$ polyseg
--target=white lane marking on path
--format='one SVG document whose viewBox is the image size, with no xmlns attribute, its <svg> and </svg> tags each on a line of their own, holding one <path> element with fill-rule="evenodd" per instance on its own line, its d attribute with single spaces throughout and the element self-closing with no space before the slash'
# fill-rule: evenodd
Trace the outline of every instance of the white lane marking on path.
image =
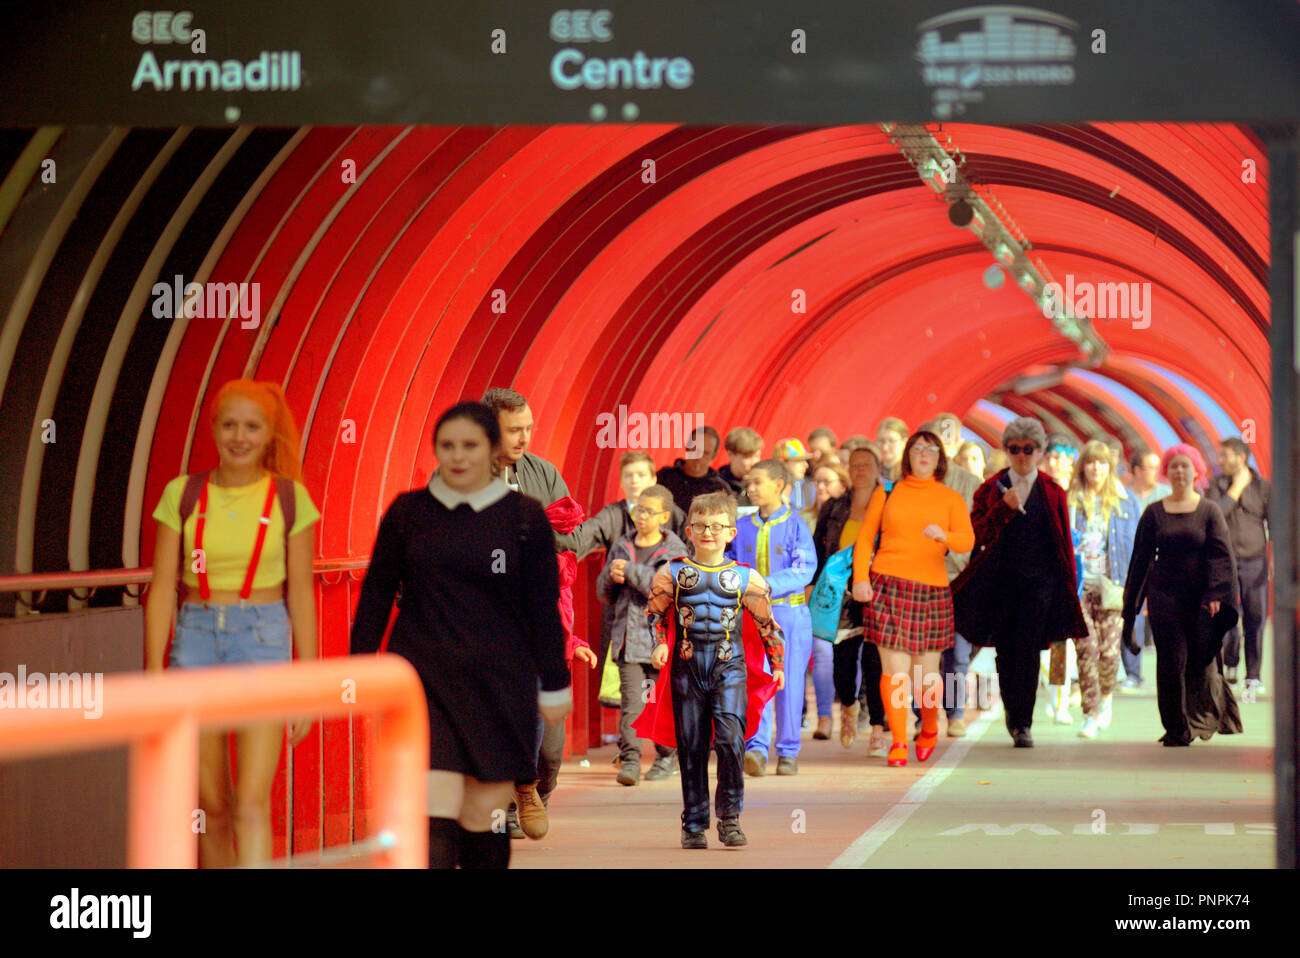
<svg viewBox="0 0 1300 958">
<path fill-rule="evenodd" d="M 964 738 L 959 739 L 945 751 L 941 759 L 896 803 L 873 826 L 860 836 L 828 866 L 828 868 L 862 868 L 875 852 L 897 831 L 946 779 L 961 761 L 970 749 L 1003 714 L 1002 704 L 999 700 L 973 724 Z"/>
</svg>

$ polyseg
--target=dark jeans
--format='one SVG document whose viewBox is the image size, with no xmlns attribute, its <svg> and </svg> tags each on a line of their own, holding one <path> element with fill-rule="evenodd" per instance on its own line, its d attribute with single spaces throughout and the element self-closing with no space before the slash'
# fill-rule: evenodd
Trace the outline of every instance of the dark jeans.
<svg viewBox="0 0 1300 958">
<path fill-rule="evenodd" d="M 996 643 L 996 666 L 1008 729 L 1031 729 L 1038 684 L 1040 654 L 1047 613 L 1051 599 L 1052 579 L 1037 580 L 1016 576 L 1014 584 L 1005 590 Z"/>
<path fill-rule="evenodd" d="M 659 676 L 659 670 L 648 664 L 627 662 L 624 657 L 625 647 L 620 649 L 617 661 L 620 678 L 620 762 L 640 763 L 641 757 L 640 738 L 632 726 L 640 716 Z M 658 758 L 670 758 L 676 751 L 655 742 L 655 750 Z"/>
<path fill-rule="evenodd" d="M 545 801 L 554 790 L 557 783 L 559 770 L 562 764 L 566 739 L 564 721 L 548 727 L 539 715 L 537 725 L 537 766 L 538 774 L 536 779 L 516 781 L 516 786 L 527 785 L 537 781 L 538 796 Z"/>
<path fill-rule="evenodd" d="M 1247 679 L 1259 679 L 1262 650 L 1262 632 L 1267 610 L 1268 584 L 1267 556 L 1237 559 L 1237 584 L 1242 614 L 1240 623 L 1225 637 L 1223 650 L 1224 662 L 1227 667 L 1234 668 L 1238 667 L 1244 629 L 1246 672 Z"/>
<path fill-rule="evenodd" d="M 865 642 L 862 635 L 842 640 L 833 647 L 833 677 L 837 697 L 842 705 L 850 705 L 859 699 L 859 690 L 864 695 L 871 724 L 881 726 L 886 724 L 885 712 L 880 687 L 882 668 L 878 647 L 873 643 Z M 861 680 L 859 685 L 859 668 L 861 672 Z"/>
<path fill-rule="evenodd" d="M 566 740 L 565 723 L 562 721 L 553 726 L 547 726 L 539 718 L 538 779 L 538 795 L 545 803 L 556 787 L 560 768 L 562 764 Z"/>
</svg>

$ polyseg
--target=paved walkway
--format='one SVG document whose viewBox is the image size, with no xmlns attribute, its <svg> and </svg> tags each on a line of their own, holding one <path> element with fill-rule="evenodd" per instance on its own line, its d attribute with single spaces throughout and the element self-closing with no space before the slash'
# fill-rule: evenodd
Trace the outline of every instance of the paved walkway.
<svg viewBox="0 0 1300 958">
<path fill-rule="evenodd" d="M 1269 868 L 1274 866 L 1272 702 L 1241 704 L 1245 734 L 1213 738 L 1184 749 L 1164 748 L 1156 741 L 1161 732 L 1153 688 L 1148 693 L 1115 696 L 1113 725 L 1093 742 L 1076 737 L 1082 719 L 1076 706 L 1074 726 L 1055 725 L 1043 714 L 1041 697 L 1034 725 L 1035 749 L 1014 749 L 1004 729 L 1000 704 L 986 713 L 968 712 L 970 735 L 959 740 L 942 737 L 932 760 L 896 770 L 865 756 L 866 736 L 849 752 L 837 742 L 805 739 L 797 776 L 776 776 L 774 759 L 765 778 L 747 778 L 742 825 L 751 842 L 745 849 L 723 849 L 711 829 L 708 851 L 685 851 L 679 848 L 680 777 L 626 788 L 615 783 L 614 746 L 593 750 L 586 765 L 567 762 L 551 804 L 551 832 L 542 842 L 514 841 L 512 863 L 515 868 L 724 867 L 996 867 Z"/>
</svg>

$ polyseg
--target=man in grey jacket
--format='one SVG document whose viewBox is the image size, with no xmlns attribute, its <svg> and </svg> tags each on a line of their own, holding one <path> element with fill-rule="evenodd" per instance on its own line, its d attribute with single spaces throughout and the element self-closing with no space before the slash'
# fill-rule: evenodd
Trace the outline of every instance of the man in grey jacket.
<svg viewBox="0 0 1300 958">
<path fill-rule="evenodd" d="M 567 486 L 554 465 L 527 451 L 533 429 L 533 418 L 525 397 L 512 389 L 492 388 L 485 392 L 482 402 L 496 412 L 501 429 L 500 462 L 504 468 L 503 477 L 511 488 L 538 501 L 544 507 L 569 495 Z M 565 724 L 560 722 L 553 726 L 539 721 L 538 778 L 530 782 L 516 782 L 515 806 L 510 809 L 507 826 L 512 838 L 530 837 L 541 839 L 549 829 L 546 806 L 557 783 L 565 745 Z M 562 534 L 553 530 L 556 552 L 576 551 L 577 532 Z M 584 646 L 575 649 L 574 658 L 594 668 L 597 661 L 593 651 Z"/>
<path fill-rule="evenodd" d="M 1241 622 L 1225 637 L 1223 652 L 1228 681 L 1236 682 L 1242 644 L 1245 646 L 1246 674 L 1243 701 L 1251 701 L 1265 690 L 1260 677 L 1263 627 L 1267 617 L 1269 572 L 1267 555 L 1271 484 L 1248 465 L 1249 448 L 1240 437 L 1231 437 L 1221 441 L 1219 457 L 1223 474 L 1213 479 L 1208 490 L 1208 497 L 1219 505 L 1228 526 L 1237 564 L 1238 588 L 1242 611 Z"/>
</svg>

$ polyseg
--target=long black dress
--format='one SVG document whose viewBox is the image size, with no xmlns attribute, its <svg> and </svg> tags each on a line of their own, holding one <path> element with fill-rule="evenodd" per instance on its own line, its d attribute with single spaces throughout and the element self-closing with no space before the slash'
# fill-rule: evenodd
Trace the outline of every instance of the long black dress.
<svg viewBox="0 0 1300 958">
<path fill-rule="evenodd" d="M 1236 621 L 1235 564 L 1226 523 L 1219 507 L 1205 496 L 1191 513 L 1169 513 L 1161 500 L 1148 505 L 1139 521 L 1126 584 L 1123 616 L 1125 641 L 1131 636 L 1135 617 L 1145 598 L 1157 653 L 1157 699 L 1165 734 L 1160 740 L 1167 745 L 1189 745 L 1194 738 L 1209 739 L 1216 731 L 1227 735 L 1243 731 L 1238 706 L 1221 674 L 1221 648 L 1223 637 Z M 1207 607 L 1212 600 L 1222 603 L 1218 614 L 1212 617 Z"/>
<path fill-rule="evenodd" d="M 403 493 L 392 502 L 381 522 L 350 636 L 353 654 L 377 652 L 400 586 L 399 610 L 387 650 L 407 658 L 421 675 L 428 699 L 430 730 L 430 768 L 461 773 L 485 782 L 513 781 L 534 776 L 539 682 L 543 691 L 560 691 L 570 684 L 565 659 L 565 632 L 558 613 L 559 576 L 551 527 L 540 504 L 501 485 L 493 488 L 500 497 L 485 505 L 491 494 L 476 494 L 480 512 L 465 502 L 449 509 L 426 488 Z"/>
</svg>

